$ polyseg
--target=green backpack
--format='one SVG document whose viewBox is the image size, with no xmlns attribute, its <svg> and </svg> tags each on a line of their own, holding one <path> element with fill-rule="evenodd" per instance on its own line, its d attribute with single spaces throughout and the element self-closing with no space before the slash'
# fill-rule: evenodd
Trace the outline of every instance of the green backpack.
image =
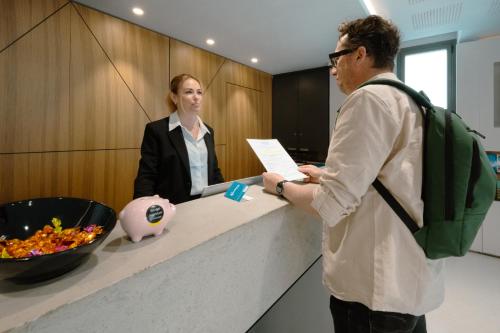
<svg viewBox="0 0 500 333">
<path fill-rule="evenodd" d="M 494 199 L 496 190 L 496 176 L 485 152 L 478 139 L 477 135 L 484 137 L 477 132 L 469 128 L 457 114 L 432 105 L 428 98 L 402 83 L 392 80 L 379 79 L 366 82 L 362 85 L 381 84 L 393 86 L 405 92 L 420 106 L 424 119 L 424 137 L 422 199 L 424 203 L 424 226 L 420 228 L 380 181 L 376 179 L 373 184 L 377 190 L 410 230 L 428 258 L 437 259 L 452 256 L 462 256 L 467 253 Z"/>
</svg>

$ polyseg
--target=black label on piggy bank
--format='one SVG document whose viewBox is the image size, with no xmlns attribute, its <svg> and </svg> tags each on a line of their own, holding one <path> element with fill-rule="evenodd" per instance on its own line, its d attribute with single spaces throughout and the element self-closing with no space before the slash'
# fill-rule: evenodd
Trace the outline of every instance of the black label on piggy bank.
<svg viewBox="0 0 500 333">
<path fill-rule="evenodd" d="M 157 205 L 154 205 L 149 207 L 146 213 L 146 217 L 149 223 L 155 223 L 159 222 L 162 218 L 164 214 L 163 208 L 162 207 Z"/>
</svg>

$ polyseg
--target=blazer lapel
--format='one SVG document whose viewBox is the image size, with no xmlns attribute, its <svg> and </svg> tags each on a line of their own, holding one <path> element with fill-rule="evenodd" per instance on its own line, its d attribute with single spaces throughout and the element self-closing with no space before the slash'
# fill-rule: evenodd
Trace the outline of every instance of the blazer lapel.
<svg viewBox="0 0 500 333">
<path fill-rule="evenodd" d="M 206 145 L 208 158 L 207 159 L 207 167 L 208 179 L 209 183 L 214 171 L 214 158 L 215 154 L 214 149 L 214 144 L 212 143 L 212 139 L 211 134 L 207 133 L 204 136 L 204 140 Z"/>
<path fill-rule="evenodd" d="M 168 137 L 169 137 L 172 144 L 176 150 L 188 175 L 190 176 L 189 161 L 188 154 L 186 146 L 182 132 L 182 128 L 179 126 L 172 130 L 173 131 L 168 131 Z"/>
</svg>

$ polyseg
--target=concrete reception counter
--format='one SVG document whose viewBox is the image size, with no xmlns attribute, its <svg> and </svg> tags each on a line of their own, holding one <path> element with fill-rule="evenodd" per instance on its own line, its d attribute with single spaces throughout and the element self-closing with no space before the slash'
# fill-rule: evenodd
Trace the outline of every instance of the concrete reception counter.
<svg viewBox="0 0 500 333">
<path fill-rule="evenodd" d="M 0 331 L 25 332 L 245 332 L 307 269 L 321 255 L 321 222 L 289 205 L 287 201 L 264 192 L 262 186 L 252 185 L 247 193 L 253 200 L 238 203 L 226 198 L 221 194 L 177 205 L 177 214 L 160 237 L 149 237 L 133 244 L 118 225 L 98 249 L 77 269 L 53 280 L 31 285 L 19 285 L 4 281 L 0 281 Z"/>
</svg>

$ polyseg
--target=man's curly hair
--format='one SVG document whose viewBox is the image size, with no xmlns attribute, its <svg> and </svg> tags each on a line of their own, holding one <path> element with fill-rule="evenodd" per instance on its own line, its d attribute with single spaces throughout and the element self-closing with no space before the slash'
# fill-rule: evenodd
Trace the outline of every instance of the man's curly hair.
<svg viewBox="0 0 500 333">
<path fill-rule="evenodd" d="M 394 59 L 399 49 L 400 39 L 400 34 L 398 28 L 390 22 L 376 15 L 372 15 L 365 18 L 342 23 L 337 30 L 341 33 L 339 39 L 345 35 L 347 35 L 346 41 L 344 46 L 351 49 L 355 49 L 362 46 L 366 48 L 367 52 L 374 60 L 374 68 L 394 68 Z"/>
</svg>

